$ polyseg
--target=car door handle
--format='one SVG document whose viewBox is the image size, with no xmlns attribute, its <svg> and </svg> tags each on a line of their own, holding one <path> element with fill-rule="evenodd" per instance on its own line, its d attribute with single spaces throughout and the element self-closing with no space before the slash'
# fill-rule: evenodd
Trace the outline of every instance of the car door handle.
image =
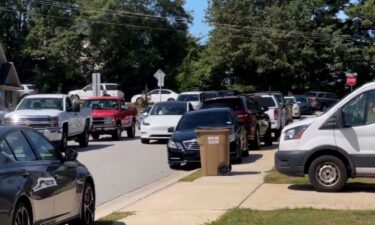
<svg viewBox="0 0 375 225">
<path fill-rule="evenodd" d="M 31 174 L 27 171 L 22 171 L 20 175 L 24 177 L 26 177 L 30 175 Z"/>
</svg>

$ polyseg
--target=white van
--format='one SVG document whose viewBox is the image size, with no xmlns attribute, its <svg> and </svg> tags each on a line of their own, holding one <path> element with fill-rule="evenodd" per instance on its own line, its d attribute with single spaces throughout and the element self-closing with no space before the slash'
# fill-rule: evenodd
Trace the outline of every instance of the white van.
<svg viewBox="0 0 375 225">
<path fill-rule="evenodd" d="M 311 183 L 316 190 L 325 192 L 338 191 L 344 186 L 348 178 L 361 177 L 375 177 L 375 81 L 365 85 L 355 91 L 336 104 L 328 111 L 324 114 L 318 117 L 300 121 L 287 126 L 283 130 L 280 139 L 279 149 L 275 157 L 275 162 L 277 170 L 284 174 L 292 176 L 303 176 L 307 173 Z"/>
</svg>

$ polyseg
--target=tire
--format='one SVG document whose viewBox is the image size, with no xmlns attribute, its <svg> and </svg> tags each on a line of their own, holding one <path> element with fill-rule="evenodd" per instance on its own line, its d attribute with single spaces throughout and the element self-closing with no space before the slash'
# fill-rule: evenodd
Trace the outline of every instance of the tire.
<svg viewBox="0 0 375 225">
<path fill-rule="evenodd" d="M 98 140 L 100 136 L 99 134 L 93 133 L 95 134 L 91 134 L 91 135 L 94 140 Z"/>
<path fill-rule="evenodd" d="M 131 127 L 127 128 L 127 134 L 128 138 L 134 138 L 135 136 L 135 134 L 136 130 L 135 132 L 136 127 L 135 125 L 135 121 L 133 121 Z"/>
<path fill-rule="evenodd" d="M 72 103 L 74 101 L 79 101 L 80 99 L 81 98 L 77 95 L 72 95 L 71 98 Z"/>
<path fill-rule="evenodd" d="M 174 170 L 178 170 L 181 169 L 181 165 L 179 164 L 169 164 L 170 169 Z"/>
<path fill-rule="evenodd" d="M 88 128 L 89 126 L 87 122 L 86 122 L 84 131 L 79 137 L 79 146 L 82 147 L 88 147 L 89 139 L 89 135 L 90 137 Z"/>
<path fill-rule="evenodd" d="M 80 218 L 73 221 L 69 222 L 69 225 L 94 225 L 95 213 L 95 197 L 94 188 L 92 184 L 88 182 L 86 182 L 82 198 L 82 205 L 80 214 Z"/>
<path fill-rule="evenodd" d="M 281 129 L 278 129 L 274 131 L 275 135 L 274 140 L 276 140 L 276 142 L 279 138 L 281 134 L 281 130 L 283 129 L 279 128 Z"/>
<path fill-rule="evenodd" d="M 113 140 L 119 140 L 121 139 L 122 131 L 121 125 L 119 122 L 116 127 L 116 130 L 113 132 L 112 137 Z"/>
<path fill-rule="evenodd" d="M 255 134 L 254 140 L 252 140 L 250 146 L 252 150 L 259 150 L 260 148 L 260 133 L 259 128 L 257 128 Z"/>
<path fill-rule="evenodd" d="M 264 139 L 265 146 L 272 146 L 273 144 L 272 133 L 271 128 L 270 126 L 265 134 Z"/>
<path fill-rule="evenodd" d="M 65 126 L 63 129 L 62 136 L 60 143 L 60 147 L 61 151 L 65 152 L 67 150 L 68 134 L 68 127 Z"/>
<path fill-rule="evenodd" d="M 317 158 L 313 161 L 309 168 L 309 178 L 312 185 L 316 191 L 321 192 L 336 192 L 342 189 L 346 183 L 347 179 L 347 170 L 342 160 L 334 156 L 326 155 Z"/>
<path fill-rule="evenodd" d="M 140 97 L 136 99 L 136 104 L 138 105 L 142 105 L 143 104 L 145 100 L 141 97 Z"/>
<path fill-rule="evenodd" d="M 150 142 L 150 140 L 148 139 L 141 139 L 141 143 L 144 144 L 149 144 Z"/>
<path fill-rule="evenodd" d="M 32 223 L 32 216 L 31 211 L 27 205 L 23 202 L 19 202 L 16 206 L 12 220 L 12 225 L 31 225 Z"/>
</svg>

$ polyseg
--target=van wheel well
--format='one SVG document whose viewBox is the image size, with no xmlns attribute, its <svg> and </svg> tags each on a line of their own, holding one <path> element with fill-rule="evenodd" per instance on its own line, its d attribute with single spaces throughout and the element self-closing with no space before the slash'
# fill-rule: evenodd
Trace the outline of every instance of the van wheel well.
<svg viewBox="0 0 375 225">
<path fill-rule="evenodd" d="M 34 217 L 33 213 L 33 209 L 31 204 L 29 200 L 26 196 L 21 196 L 17 201 L 16 205 L 17 205 L 22 202 L 23 203 L 26 205 L 30 213 L 31 221 L 33 222 L 34 220 L 33 215 Z M 14 211 L 13 213 L 15 213 Z"/>
<path fill-rule="evenodd" d="M 349 162 L 347 158 L 342 154 L 336 151 L 326 149 L 328 150 L 321 150 L 316 152 L 309 157 L 305 164 L 304 173 L 307 174 L 308 174 L 309 169 L 312 162 L 317 158 L 321 156 L 326 155 L 334 156 L 340 159 L 344 164 L 347 170 L 347 173 L 349 177 L 352 177 L 352 170 Z"/>
</svg>

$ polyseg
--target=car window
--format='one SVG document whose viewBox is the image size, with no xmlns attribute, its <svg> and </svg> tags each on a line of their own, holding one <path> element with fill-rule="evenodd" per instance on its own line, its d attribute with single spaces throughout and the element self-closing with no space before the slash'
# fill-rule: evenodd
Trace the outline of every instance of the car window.
<svg viewBox="0 0 375 225">
<path fill-rule="evenodd" d="M 87 91 L 92 91 L 93 90 L 92 85 L 89 85 L 87 86 L 82 90 Z"/>
<path fill-rule="evenodd" d="M 367 104 L 367 113 L 366 124 L 371 124 L 375 123 L 375 91 L 372 91 L 368 93 Z"/>
<path fill-rule="evenodd" d="M 72 112 L 73 110 L 73 106 L 71 101 L 70 98 L 67 97 L 66 100 L 66 111 L 68 112 Z"/>
<path fill-rule="evenodd" d="M 229 99 L 224 98 L 222 99 L 217 99 L 209 101 L 204 102 L 202 108 L 200 109 L 218 108 L 229 108 L 233 110 L 233 111 L 237 111 L 244 110 L 244 107 L 242 99 L 238 98 L 227 98 Z"/>
<path fill-rule="evenodd" d="M 58 160 L 59 158 L 55 149 L 52 144 L 49 143 L 46 138 L 45 138 L 41 135 L 33 131 L 26 131 L 25 133 L 29 138 L 32 144 L 34 145 L 35 149 L 43 160 Z"/>
<path fill-rule="evenodd" d="M 364 93 L 350 101 L 349 103 L 344 106 L 342 110 L 343 116 L 344 125 L 350 127 L 363 125 L 364 124 L 366 104 L 366 98 L 367 94 L 365 93 Z"/>
<path fill-rule="evenodd" d="M 116 84 L 107 84 L 106 86 L 106 90 L 110 91 L 114 91 L 118 90 L 118 85 Z"/>
<path fill-rule="evenodd" d="M 148 93 L 150 95 L 159 94 L 159 90 L 154 90 Z"/>
<path fill-rule="evenodd" d="M 17 161 L 33 161 L 37 159 L 30 145 L 21 131 L 16 131 L 9 134 L 5 137 L 5 139 L 11 148 L 13 153 L 14 154 Z"/>
<path fill-rule="evenodd" d="M 171 92 L 166 90 L 162 90 L 161 93 L 164 94 L 171 94 Z"/>
<path fill-rule="evenodd" d="M 246 101 L 247 109 L 251 110 L 252 111 L 258 111 L 258 109 L 253 101 L 254 100 L 248 99 Z"/>
<path fill-rule="evenodd" d="M 326 97 L 329 98 L 336 99 L 337 98 L 336 94 L 330 93 L 326 94 Z"/>
<path fill-rule="evenodd" d="M 324 93 L 320 93 L 316 96 L 319 98 L 325 98 L 325 94 Z"/>
<path fill-rule="evenodd" d="M 178 104 L 174 103 L 168 104 L 170 103 L 165 103 L 163 104 L 156 104 L 152 109 L 150 113 L 150 115 L 183 115 L 187 110 L 187 105 L 185 104 Z"/>
<path fill-rule="evenodd" d="M 0 143 L 0 152 L 7 156 L 7 157 L 12 159 L 15 160 L 16 160 L 16 159 L 13 153 L 8 144 L 5 140 L 2 140 Z"/>
<path fill-rule="evenodd" d="M 180 94 L 177 99 L 177 101 L 199 101 L 199 95 L 197 94 Z"/>
<path fill-rule="evenodd" d="M 255 101 L 259 103 L 259 105 L 263 106 L 264 107 L 276 107 L 276 103 L 272 97 L 262 97 L 258 98 L 258 97 L 253 99 L 255 100 Z"/>
</svg>

